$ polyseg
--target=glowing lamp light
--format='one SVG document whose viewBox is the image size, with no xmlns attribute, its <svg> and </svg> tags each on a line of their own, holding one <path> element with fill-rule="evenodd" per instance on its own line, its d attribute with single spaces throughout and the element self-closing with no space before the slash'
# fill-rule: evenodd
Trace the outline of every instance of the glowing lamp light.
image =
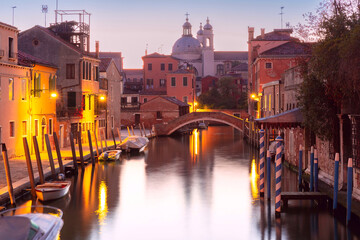
<svg viewBox="0 0 360 240">
<path fill-rule="evenodd" d="M 99 97 L 100 101 L 104 101 L 105 99 L 105 95 L 104 97 L 103 95 Z"/>
<path fill-rule="evenodd" d="M 254 99 L 256 98 L 256 94 L 252 93 L 254 94 L 251 94 L 251 98 Z"/>
<path fill-rule="evenodd" d="M 57 93 L 56 92 L 52 92 L 50 95 L 51 98 L 56 98 L 57 97 Z"/>
</svg>

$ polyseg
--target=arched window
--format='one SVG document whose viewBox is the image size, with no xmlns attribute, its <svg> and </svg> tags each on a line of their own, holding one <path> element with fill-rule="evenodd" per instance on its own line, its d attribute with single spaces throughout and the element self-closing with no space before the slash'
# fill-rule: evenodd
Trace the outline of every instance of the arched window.
<svg viewBox="0 0 360 240">
<path fill-rule="evenodd" d="M 218 64 L 217 67 L 217 75 L 223 75 L 224 73 L 224 65 L 222 64 Z"/>
<path fill-rule="evenodd" d="M 210 38 L 206 38 L 206 47 L 209 47 L 210 45 Z"/>
</svg>

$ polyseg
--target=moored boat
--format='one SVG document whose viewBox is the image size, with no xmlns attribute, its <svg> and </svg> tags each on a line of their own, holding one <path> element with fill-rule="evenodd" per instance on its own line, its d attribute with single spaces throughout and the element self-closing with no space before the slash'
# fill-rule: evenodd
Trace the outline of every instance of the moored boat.
<svg viewBox="0 0 360 240">
<path fill-rule="evenodd" d="M 132 151 L 142 152 L 146 147 L 149 141 L 147 137 L 135 136 L 128 136 L 123 142 L 118 145 L 121 150 Z"/>
<path fill-rule="evenodd" d="M 54 182 L 49 182 L 42 184 L 35 186 L 36 194 L 39 200 L 44 201 L 52 200 L 60 198 L 68 194 L 71 183 L 70 181 L 58 181 Z"/>
<path fill-rule="evenodd" d="M 4 211 L 0 213 L 0 239 L 11 239 L 18 240 L 16 239 L 43 240 L 50 240 L 57 239 L 60 231 L 63 225 L 63 220 L 61 219 L 63 214 L 60 209 L 48 206 L 31 206 L 29 207 L 23 207 L 11 209 Z"/>
<path fill-rule="evenodd" d="M 113 161 L 120 160 L 121 150 L 108 150 L 110 151 L 106 151 L 100 154 L 99 159 L 99 161 Z"/>
</svg>

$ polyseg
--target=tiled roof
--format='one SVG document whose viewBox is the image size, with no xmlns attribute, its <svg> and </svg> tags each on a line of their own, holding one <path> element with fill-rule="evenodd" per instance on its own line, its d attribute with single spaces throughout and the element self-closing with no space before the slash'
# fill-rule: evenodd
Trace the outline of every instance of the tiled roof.
<svg viewBox="0 0 360 240">
<path fill-rule="evenodd" d="M 262 35 L 257 36 L 254 40 L 259 41 L 299 41 L 299 39 L 290 36 L 290 34 L 294 31 L 291 29 L 274 29 L 274 31 L 264 34 L 264 37 L 260 36 Z"/>
<path fill-rule="evenodd" d="M 160 53 L 155 52 L 154 53 L 147 55 L 146 55 L 141 58 L 159 58 L 170 57 L 170 55 L 158 54 Z"/>
<path fill-rule="evenodd" d="M 112 58 L 100 58 L 99 70 L 101 72 L 106 72 L 106 71 L 112 60 Z"/>
<path fill-rule="evenodd" d="M 57 35 L 52 31 L 44 27 L 37 25 L 32 28 L 37 28 L 44 32 L 50 36 L 56 39 L 69 47 L 79 53 L 86 56 L 96 58 L 95 56 L 94 56 L 90 53 L 82 52 L 81 49 L 80 49 L 73 44 L 63 39 L 59 36 Z M 26 30 L 22 32 L 21 31 L 19 35 L 21 35 L 27 31 L 29 30 Z"/>
<path fill-rule="evenodd" d="M 141 75 L 139 74 L 143 74 L 143 69 L 123 69 L 123 72 L 126 74 L 134 74 L 134 75 L 136 74 Z"/>
<path fill-rule="evenodd" d="M 33 63 L 34 64 L 37 64 L 45 66 L 54 67 L 52 68 L 56 68 L 58 67 L 54 64 L 46 61 L 39 58 L 26 53 L 19 50 L 18 51 L 18 63 L 19 65 L 31 67 Z"/>
<path fill-rule="evenodd" d="M 177 99 L 173 97 L 165 96 L 163 96 L 161 97 L 177 105 L 182 107 L 186 107 L 190 106 L 190 105 Z"/>
<path fill-rule="evenodd" d="M 0 25 L 2 25 L 6 27 L 11 28 L 14 30 L 18 31 L 18 29 L 16 27 L 9 24 L 7 24 L 3 22 L 0 21 Z"/>
<path fill-rule="evenodd" d="M 149 89 L 147 89 L 142 91 L 141 90 L 140 95 L 166 95 L 166 90 L 162 91 L 153 90 Z"/>
<path fill-rule="evenodd" d="M 275 115 L 263 118 L 257 119 L 256 120 L 257 122 L 262 123 L 272 123 L 276 124 L 283 123 L 299 123 L 303 122 L 303 116 L 301 110 L 298 108 L 294 108 L 294 109 Z"/>
<path fill-rule="evenodd" d="M 247 60 L 248 58 L 248 52 L 246 51 L 215 51 L 214 54 L 214 60 L 223 60 L 228 61 L 243 60 Z"/>
<path fill-rule="evenodd" d="M 232 68 L 231 71 L 248 71 L 248 64 L 244 63 L 240 63 L 240 64 Z"/>
<path fill-rule="evenodd" d="M 295 42 L 288 42 L 281 45 L 261 53 L 260 56 L 275 56 L 273 55 L 280 56 L 299 55 L 307 55 L 311 53 L 311 46 L 310 44 Z"/>
</svg>

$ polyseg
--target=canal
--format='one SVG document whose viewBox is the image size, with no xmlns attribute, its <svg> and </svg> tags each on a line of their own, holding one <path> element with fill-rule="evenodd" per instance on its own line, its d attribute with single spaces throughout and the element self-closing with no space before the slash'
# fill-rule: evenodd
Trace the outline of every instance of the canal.
<svg viewBox="0 0 360 240">
<path fill-rule="evenodd" d="M 245 142 L 239 133 L 231 127 L 217 126 L 185 136 L 152 139 L 146 152 L 135 156 L 123 156 L 122 161 L 114 163 L 100 163 L 93 167 L 89 165 L 73 179 L 71 194 L 67 197 L 47 204 L 63 209 L 64 226 L 60 234 L 60 239 L 234 239 L 359 239 L 344 227 L 344 223 L 333 218 L 328 210 L 314 208 L 309 201 L 290 202 L 288 211 L 281 214 L 281 220 L 275 220 L 273 195 L 270 202 L 260 199 L 258 185 L 258 153 Z M 284 168 L 282 185 L 284 191 L 297 191 L 297 175 Z M 24 200 L 23 206 L 33 204 L 31 200 Z M 274 183 L 272 183 L 272 193 L 274 193 Z"/>
</svg>

